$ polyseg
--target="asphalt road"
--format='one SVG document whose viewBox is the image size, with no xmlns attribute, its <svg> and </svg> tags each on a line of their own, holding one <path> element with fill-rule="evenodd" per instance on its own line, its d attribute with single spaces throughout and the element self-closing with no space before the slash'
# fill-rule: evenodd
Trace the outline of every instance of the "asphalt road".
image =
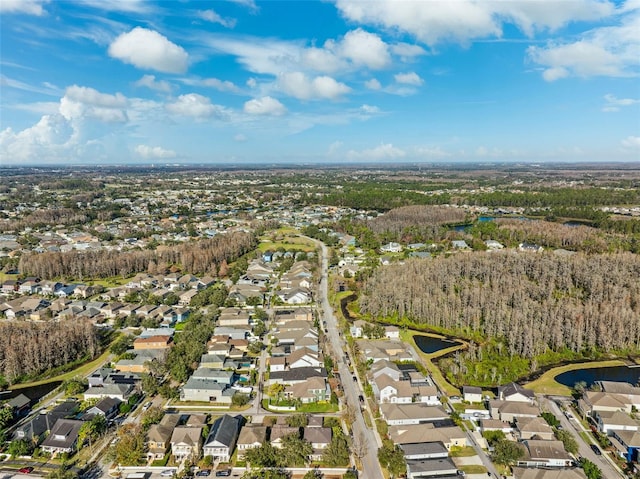
<svg viewBox="0 0 640 479">
<path fill-rule="evenodd" d="M 355 420 L 352 426 L 353 437 L 357 439 L 363 437 L 366 444 L 366 454 L 362 459 L 362 472 L 361 477 L 369 479 L 384 479 L 377 457 L 378 447 L 375 432 L 367 427 L 362 414 L 358 397 L 362 392 L 358 390 L 357 385 L 352 379 L 352 375 L 344 359 L 344 353 L 346 346 L 343 339 L 340 335 L 338 323 L 328 300 L 328 267 L 329 255 L 327 247 L 322 243 L 322 274 L 319 286 L 319 294 L 323 312 L 323 319 L 327 325 L 327 337 L 336 357 L 341 380 L 344 390 L 344 401 L 354 407 Z"/>
<path fill-rule="evenodd" d="M 589 444 L 584 441 L 578 432 L 584 430 L 581 425 L 577 420 L 569 420 L 561 410 L 557 403 L 552 398 L 544 397 L 539 397 L 541 404 L 545 405 L 547 410 L 555 415 L 559 420 L 564 430 L 571 432 L 574 436 L 579 446 L 578 455 L 584 457 L 598 466 L 601 470 L 604 478 L 611 479 L 625 477 L 619 470 L 610 463 L 606 456 L 605 452 L 599 456 L 594 453 Z"/>
</svg>

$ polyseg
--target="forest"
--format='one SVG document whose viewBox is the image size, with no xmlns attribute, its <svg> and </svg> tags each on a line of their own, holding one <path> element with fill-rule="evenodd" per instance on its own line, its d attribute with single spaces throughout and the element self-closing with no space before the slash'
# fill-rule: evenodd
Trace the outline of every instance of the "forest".
<svg viewBox="0 0 640 479">
<path fill-rule="evenodd" d="M 23 274 L 47 279 L 64 278 L 80 280 L 87 278 L 102 278 L 114 276 L 126 277 L 141 272 L 158 273 L 173 265 L 179 264 L 183 271 L 195 274 L 204 274 L 217 275 L 219 267 L 224 263 L 232 261 L 255 248 L 256 244 L 255 236 L 249 233 L 236 232 L 175 246 L 163 246 L 153 250 L 136 250 L 123 252 L 106 250 L 85 252 L 72 251 L 68 252 L 49 252 L 37 254 L 25 254 L 20 258 L 19 269 Z"/>
<path fill-rule="evenodd" d="M 52 323 L 22 323 L 18 322 L 6 323 L 0 322 L 0 378 L 4 378 L 7 383 L 12 384 L 24 376 L 33 376 L 53 368 L 67 364 L 80 359 L 89 359 L 95 357 L 100 351 L 100 342 L 97 329 L 88 321 L 76 320 Z"/>
<path fill-rule="evenodd" d="M 551 352 L 571 351 L 579 355 L 594 350 L 606 352 L 640 349 L 640 258 L 630 253 L 557 255 L 553 253 L 478 252 L 471 254 L 458 254 L 448 257 L 440 256 L 428 261 L 413 260 L 379 269 L 365 282 L 359 302 L 360 312 L 372 318 L 389 319 L 476 338 L 480 344 L 489 340 L 499 348 L 498 355 L 527 359 L 533 371 L 538 368 L 540 357 Z"/>
</svg>

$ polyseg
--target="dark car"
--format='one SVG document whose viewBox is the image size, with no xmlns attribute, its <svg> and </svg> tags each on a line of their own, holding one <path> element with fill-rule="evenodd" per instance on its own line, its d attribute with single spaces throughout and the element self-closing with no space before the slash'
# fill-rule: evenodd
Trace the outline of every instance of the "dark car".
<svg viewBox="0 0 640 479">
<path fill-rule="evenodd" d="M 231 470 L 229 469 L 225 470 L 220 470 L 215 473 L 216 477 L 229 477 L 231 474 Z"/>
<path fill-rule="evenodd" d="M 590 446 L 593 451 L 596 455 L 602 455 L 602 453 L 600 449 L 596 445 L 592 444 Z"/>
<path fill-rule="evenodd" d="M 31 473 L 34 469 L 33 467 L 29 466 L 28 467 L 24 467 L 18 470 L 18 472 L 23 474 L 27 474 Z"/>
<path fill-rule="evenodd" d="M 202 477 L 206 477 L 209 476 L 211 471 L 208 469 L 204 469 L 199 471 L 196 473 L 196 476 Z"/>
</svg>

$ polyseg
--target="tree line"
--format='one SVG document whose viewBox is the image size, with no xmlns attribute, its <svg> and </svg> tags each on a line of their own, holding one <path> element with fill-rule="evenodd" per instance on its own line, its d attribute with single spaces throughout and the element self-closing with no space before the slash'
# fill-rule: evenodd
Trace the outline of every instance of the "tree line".
<svg viewBox="0 0 640 479">
<path fill-rule="evenodd" d="M 23 376 L 34 376 L 50 369 L 84 358 L 94 358 L 100 351 L 100 341 L 96 330 L 89 321 L 74 320 L 54 323 L 0 323 L 0 373 L 10 385 L 16 382 Z"/>
<path fill-rule="evenodd" d="M 136 250 L 123 252 L 113 251 L 96 251 L 82 252 L 76 251 L 35 253 L 23 255 L 19 263 L 19 270 L 23 275 L 36 276 L 43 279 L 70 278 L 81 280 L 85 278 L 101 278 L 115 276 L 126 277 L 139 272 L 149 272 L 153 274 L 163 272 L 171 265 L 179 264 L 185 273 L 217 275 L 219 265 L 224 262 L 233 260 L 254 249 L 256 245 L 255 235 L 243 232 L 235 232 L 176 246 L 163 246 L 153 250 Z"/>
<path fill-rule="evenodd" d="M 499 353 L 533 359 L 551 350 L 557 352 L 566 349 L 579 352 L 593 348 L 605 351 L 640 349 L 640 258 L 629 253 L 561 256 L 553 254 L 521 254 L 505 252 L 464 254 L 435 258 L 429 261 L 413 260 L 379 269 L 366 281 L 360 301 L 360 312 L 371 317 L 405 319 L 416 324 L 460 332 L 475 332 L 486 338 L 497 338 L 504 347 Z"/>
</svg>

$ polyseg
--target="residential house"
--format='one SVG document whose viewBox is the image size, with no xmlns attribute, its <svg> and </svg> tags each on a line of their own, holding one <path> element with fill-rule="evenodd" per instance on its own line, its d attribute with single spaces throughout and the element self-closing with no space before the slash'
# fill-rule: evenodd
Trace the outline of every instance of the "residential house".
<svg viewBox="0 0 640 479">
<path fill-rule="evenodd" d="M 293 435 L 299 438 L 299 428 L 280 425 L 278 425 L 271 428 L 270 438 L 270 442 L 272 446 L 278 449 L 282 449 L 283 445 L 283 439 L 288 436 Z"/>
<path fill-rule="evenodd" d="M 259 447 L 266 442 L 266 438 L 267 430 L 266 426 L 263 426 L 251 424 L 247 424 L 240 431 L 237 442 L 238 456 L 239 458 L 243 458 L 247 450 Z"/>
<path fill-rule="evenodd" d="M 527 417 L 532 418 L 537 417 L 540 413 L 539 409 L 535 406 L 526 403 L 494 400 L 489 403 L 492 418 L 508 422 L 513 422 L 515 418 Z"/>
<path fill-rule="evenodd" d="M 235 372 L 219 369 L 213 369 L 204 367 L 200 367 L 195 371 L 193 372 L 192 377 L 196 379 L 201 379 L 213 382 L 230 386 L 235 381 L 236 377 Z"/>
<path fill-rule="evenodd" d="M 512 470 L 513 478 L 516 479 L 587 479 L 587 477 L 581 469 L 577 468 L 549 469 L 525 468 L 515 467 Z"/>
<path fill-rule="evenodd" d="M 284 355 L 279 357 L 270 357 L 267 359 L 269 367 L 270 372 L 286 371 L 287 367 L 287 359 Z"/>
<path fill-rule="evenodd" d="M 427 406 L 420 404 L 404 404 L 384 403 L 380 405 L 380 413 L 389 426 L 394 425 L 406 425 L 419 424 L 437 421 L 443 421 L 449 418 L 448 414 L 442 407 L 434 406 Z"/>
<path fill-rule="evenodd" d="M 402 252 L 403 248 L 402 247 L 399 243 L 394 242 L 390 242 L 380 247 L 380 251 L 383 253 L 398 253 Z"/>
<path fill-rule="evenodd" d="M 562 442 L 557 440 L 537 440 L 532 439 L 521 442 L 525 447 L 525 455 L 517 461 L 517 466 L 532 467 L 538 467 L 542 468 L 549 467 L 556 467 L 560 468 L 569 467 L 573 465 L 573 459 L 565 450 Z"/>
<path fill-rule="evenodd" d="M 399 445 L 438 441 L 443 443 L 448 451 L 453 447 L 465 447 L 467 444 L 467 436 L 465 432 L 457 426 L 435 427 L 434 424 L 426 423 L 424 424 L 389 426 L 389 436 L 394 443 Z"/>
<path fill-rule="evenodd" d="M 73 453 L 77 448 L 78 434 L 84 421 L 69 419 L 58 419 L 52 429 L 50 435 L 41 443 L 41 449 L 45 452 L 55 455 L 65 453 Z"/>
<path fill-rule="evenodd" d="M 419 459 L 421 460 L 412 459 L 406 461 L 407 471 L 407 479 L 431 478 L 442 477 L 457 477 L 457 467 L 451 458 L 447 457 L 446 458 L 430 459 Z"/>
<path fill-rule="evenodd" d="M 241 424 L 241 418 L 232 416 L 225 414 L 216 420 L 206 441 L 203 448 L 203 455 L 212 457 L 222 462 L 229 462 L 237 441 L 240 432 Z"/>
<path fill-rule="evenodd" d="M 84 416 L 92 416 L 99 415 L 104 417 L 108 420 L 111 419 L 117 415 L 119 411 L 119 407 L 122 402 L 119 399 L 110 397 L 104 397 L 97 402 L 94 406 L 86 410 Z"/>
<path fill-rule="evenodd" d="M 640 431 L 622 430 L 612 430 L 610 438 L 613 445 L 616 449 L 621 457 L 625 458 L 627 462 L 631 463 L 633 462 L 637 462 L 639 458 L 640 444 Z"/>
<path fill-rule="evenodd" d="M 209 352 L 210 353 L 202 354 L 200 362 L 200 367 L 215 369 L 222 369 L 224 366 L 224 362 L 226 354 L 223 356 Z M 229 347 L 225 345 L 226 349 Z"/>
<path fill-rule="evenodd" d="M 595 411 L 593 416 L 597 423 L 599 431 L 610 436 L 611 431 L 615 430 L 640 431 L 640 423 L 628 414 L 622 411 Z"/>
<path fill-rule="evenodd" d="M 218 383 L 205 379 L 201 379 L 190 377 L 181 390 L 181 401 L 188 401 L 209 402 L 219 404 L 231 405 L 234 392 L 225 384 Z"/>
<path fill-rule="evenodd" d="M 315 368 L 322 367 L 324 363 L 321 356 L 315 351 L 306 347 L 303 347 L 292 352 L 286 359 L 290 369 L 293 369 L 303 367 L 313 367 Z"/>
<path fill-rule="evenodd" d="M 157 425 L 155 424 L 150 427 L 147 433 L 147 459 L 152 460 L 163 459 L 169 450 L 173 431 L 179 422 L 180 418 L 180 414 L 165 414 Z"/>
<path fill-rule="evenodd" d="M 447 449 L 442 442 L 438 441 L 433 442 L 428 442 L 405 444 L 399 445 L 404 454 L 405 460 L 420 460 L 444 458 L 448 457 L 449 453 Z"/>
<path fill-rule="evenodd" d="M 409 381 L 397 381 L 385 374 L 380 375 L 371 383 L 374 395 L 379 403 L 413 403 L 414 391 Z"/>
<path fill-rule="evenodd" d="M 133 343 L 134 350 L 161 349 L 166 349 L 170 348 L 173 344 L 172 337 L 169 335 L 153 335 L 155 336 L 141 337 L 137 338 Z"/>
<path fill-rule="evenodd" d="M 127 400 L 129 396 L 133 393 L 134 389 L 133 385 L 129 384 L 113 384 L 107 383 L 99 387 L 89 387 L 84 394 L 84 399 L 86 400 L 94 398 L 100 398 L 109 397 L 118 399 L 123 402 Z"/>
<path fill-rule="evenodd" d="M 394 363 L 386 359 L 382 359 L 372 364 L 369 373 L 374 380 L 382 375 L 386 375 L 390 377 L 395 381 L 400 381 L 403 375 L 401 371 L 398 366 Z"/>
<path fill-rule="evenodd" d="M 550 425 L 540 416 L 532 418 L 524 417 L 520 417 L 516 419 L 516 429 L 518 436 L 521 441 L 530 439 L 553 440 L 554 438 L 554 432 Z"/>
<path fill-rule="evenodd" d="M 597 391 L 585 391 L 582 397 L 578 402 L 578 407 L 585 415 L 593 417 L 596 411 L 623 411 L 629 414 L 632 412 L 632 405 L 625 396 L 616 394 Z"/>
<path fill-rule="evenodd" d="M 202 435 L 203 427 L 198 427 L 178 426 L 174 428 L 171 438 L 171 452 L 177 461 L 181 462 L 189 458 L 194 460 L 199 457 L 202 444 Z"/>
<path fill-rule="evenodd" d="M 332 437 L 332 429 L 325 427 L 304 427 L 303 439 L 310 443 L 313 449 L 313 451 L 310 457 L 311 460 L 321 460 L 324 453 L 331 443 Z"/>
<path fill-rule="evenodd" d="M 302 382 L 287 386 L 284 393 L 285 397 L 298 399 L 302 403 L 308 403 L 326 401 L 330 399 L 330 390 L 328 385 L 323 377 L 312 377 Z"/>
<path fill-rule="evenodd" d="M 532 391 L 524 388 L 518 384 L 513 382 L 503 386 L 498 386 L 498 392 L 497 399 L 505 401 L 526 402 L 532 403 L 535 399 L 535 393 Z"/>
<path fill-rule="evenodd" d="M 351 324 L 350 329 L 350 333 L 353 338 L 362 338 L 363 336 L 363 331 L 364 327 L 368 324 L 366 321 L 362 320 L 356 320 Z"/>
<path fill-rule="evenodd" d="M 463 400 L 470 403 L 478 403 L 482 402 L 482 389 L 479 387 L 467 386 L 463 386 L 462 390 L 463 394 Z"/>
<path fill-rule="evenodd" d="M 385 337 L 386 339 L 397 340 L 400 338 L 400 330 L 398 327 L 394 326 L 385 326 Z"/>
</svg>

